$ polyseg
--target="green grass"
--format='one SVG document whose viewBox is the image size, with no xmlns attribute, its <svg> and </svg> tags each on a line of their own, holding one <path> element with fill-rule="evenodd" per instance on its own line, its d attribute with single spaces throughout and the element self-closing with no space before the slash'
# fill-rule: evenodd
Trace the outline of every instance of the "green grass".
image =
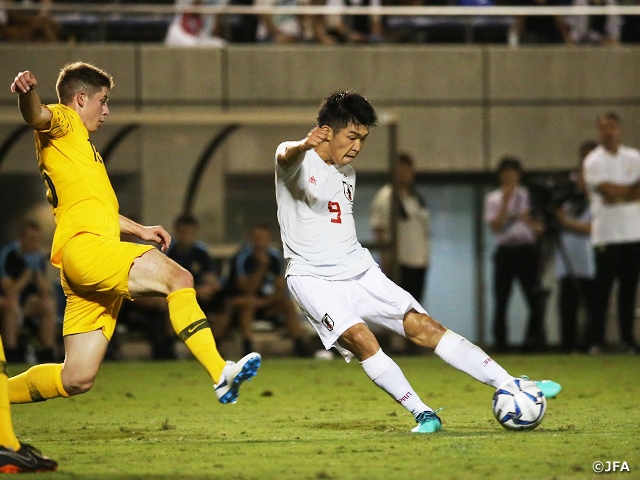
<svg viewBox="0 0 640 480">
<path fill-rule="evenodd" d="M 545 420 L 534 432 L 510 432 L 501 428 L 491 414 L 492 389 L 443 364 L 437 356 L 395 358 L 423 400 L 434 408 L 442 407 L 444 431 L 431 435 L 412 435 L 409 430 L 415 425 L 412 416 L 371 383 L 357 365 L 334 361 L 266 359 L 257 377 L 243 386 L 238 404 L 226 406 L 218 404 L 204 370 L 193 361 L 154 363 L 105 363 L 91 392 L 71 399 L 57 399 L 38 404 L 13 406 L 14 426 L 22 440 L 37 446 L 61 464 L 57 474 L 40 474 L 35 478 L 76 479 L 297 479 L 534 479 L 599 478 L 591 469 L 594 461 L 627 461 L 631 472 L 608 474 L 617 478 L 640 478 L 639 401 L 640 357 L 622 356 L 500 356 L 495 358 L 514 375 L 527 374 L 533 378 L 549 377 L 562 382 L 564 390 L 557 399 L 549 401 Z M 9 372 L 18 373 L 16 365 Z"/>
</svg>

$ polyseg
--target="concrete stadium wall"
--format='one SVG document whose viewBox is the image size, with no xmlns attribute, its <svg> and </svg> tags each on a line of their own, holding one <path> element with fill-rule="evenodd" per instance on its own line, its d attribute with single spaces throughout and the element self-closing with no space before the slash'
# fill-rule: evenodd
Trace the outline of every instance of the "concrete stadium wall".
<svg viewBox="0 0 640 480">
<path fill-rule="evenodd" d="M 362 47 L 232 45 L 223 49 L 177 49 L 145 44 L 22 45 L 0 44 L 0 117 L 15 115 L 16 123 L 0 122 L 0 145 L 21 122 L 8 86 L 17 72 L 29 68 L 39 77 L 39 90 L 45 101 L 55 101 L 54 89 L 57 72 L 64 63 L 81 59 L 100 65 L 114 75 L 116 83 L 110 102 L 112 116 L 126 117 L 127 112 L 155 112 L 170 117 L 174 112 L 229 111 L 298 111 L 309 116 L 309 124 L 243 128 L 231 135 L 205 174 L 206 198 L 199 200 L 198 212 L 214 222 L 222 222 L 224 191 L 223 173 L 270 172 L 275 148 L 281 140 L 301 138 L 314 123 L 315 110 L 320 99 L 335 89 L 350 88 L 365 94 L 377 108 L 398 118 L 397 147 L 415 154 L 420 171 L 469 173 L 491 171 L 504 153 L 519 155 L 528 169 L 543 170 L 569 168 L 575 164 L 579 142 L 595 136 L 594 121 L 596 114 L 615 108 L 623 117 L 626 144 L 640 146 L 640 47 L 601 48 L 470 46 L 383 45 Z M 199 156 L 220 127 L 174 125 L 170 126 L 149 126 L 133 132 L 117 148 L 109 167 L 115 173 L 140 172 L 142 188 L 142 220 L 169 223 L 180 210 L 186 184 Z M 387 171 L 388 132 L 382 127 L 374 132 L 356 166 L 359 172 Z M 0 172 L 33 172 L 32 136 L 26 135 L 10 149 Z M 107 125 L 92 137 L 98 148 L 103 148 L 120 127 Z"/>
</svg>

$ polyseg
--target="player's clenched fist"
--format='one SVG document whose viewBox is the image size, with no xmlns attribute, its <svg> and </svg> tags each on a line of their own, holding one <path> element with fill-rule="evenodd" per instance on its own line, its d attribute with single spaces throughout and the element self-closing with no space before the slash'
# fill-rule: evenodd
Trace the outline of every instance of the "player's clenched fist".
<svg viewBox="0 0 640 480">
<path fill-rule="evenodd" d="M 326 125 L 324 126 L 317 126 L 312 129 L 308 134 L 306 138 L 303 143 L 304 147 L 309 150 L 318 146 L 324 142 L 327 142 L 331 140 L 331 129 Z"/>
<path fill-rule="evenodd" d="M 34 88 L 37 84 L 37 80 L 33 74 L 29 71 L 25 71 L 19 73 L 15 78 L 11 86 L 11 92 L 16 93 L 25 93 L 29 91 Z"/>
</svg>

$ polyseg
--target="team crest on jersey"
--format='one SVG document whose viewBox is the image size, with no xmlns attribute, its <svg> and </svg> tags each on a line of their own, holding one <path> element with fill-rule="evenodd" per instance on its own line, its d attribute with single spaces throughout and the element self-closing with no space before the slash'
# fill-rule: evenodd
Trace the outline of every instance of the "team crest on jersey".
<svg viewBox="0 0 640 480">
<path fill-rule="evenodd" d="M 322 318 L 322 323 L 329 331 L 333 331 L 334 327 L 334 322 L 328 314 L 325 314 Z"/>
<path fill-rule="evenodd" d="M 347 182 L 343 181 L 343 188 L 344 194 L 348 201 L 352 202 L 353 200 L 353 186 Z"/>
</svg>

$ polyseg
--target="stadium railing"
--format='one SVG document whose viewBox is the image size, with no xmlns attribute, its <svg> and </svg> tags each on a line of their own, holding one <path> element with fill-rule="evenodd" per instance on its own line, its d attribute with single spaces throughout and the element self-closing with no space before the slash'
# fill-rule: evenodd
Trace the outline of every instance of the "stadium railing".
<svg viewBox="0 0 640 480">
<path fill-rule="evenodd" d="M 635 25 L 640 14 L 640 5 L 592 6 L 434 6 L 384 6 L 378 7 L 336 6 L 204 5 L 197 6 L 175 5 L 169 0 L 138 0 L 132 4 L 131 0 L 106 2 L 91 0 L 76 3 L 72 0 L 61 3 L 53 3 L 48 9 L 59 21 L 81 41 L 161 41 L 169 25 L 176 14 L 187 12 L 220 15 L 323 15 L 334 16 L 369 15 L 387 17 L 386 22 L 390 29 L 408 28 L 418 33 L 417 39 L 429 40 L 429 33 L 438 29 L 453 28 L 463 29 L 462 39 L 468 42 L 475 41 L 478 30 L 496 28 L 506 31 L 516 16 L 554 16 L 619 15 L 632 19 Z M 29 2 L 22 4 L 4 4 L 6 10 L 38 11 L 41 7 L 36 3 Z M 640 40 L 637 32 L 629 38 L 636 41 Z"/>
</svg>

